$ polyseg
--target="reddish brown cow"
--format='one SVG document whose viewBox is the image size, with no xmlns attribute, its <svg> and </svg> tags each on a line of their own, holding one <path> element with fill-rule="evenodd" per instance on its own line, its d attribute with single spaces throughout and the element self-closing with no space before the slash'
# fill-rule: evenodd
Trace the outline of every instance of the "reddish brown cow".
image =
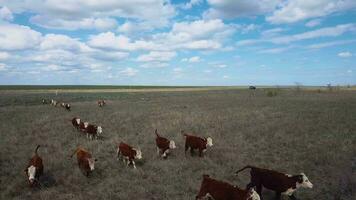
<svg viewBox="0 0 356 200">
<path fill-rule="evenodd" d="M 131 163 L 136 170 L 136 168 L 134 160 L 137 159 L 142 159 L 142 154 L 141 150 L 134 148 L 127 144 L 122 142 L 119 143 L 117 150 L 117 157 L 118 159 L 121 157 L 124 163 L 127 161 L 127 166 Z"/>
<path fill-rule="evenodd" d="M 206 151 L 207 147 L 209 147 L 213 146 L 212 139 L 213 138 L 207 137 L 208 138 L 203 138 L 196 136 L 185 134 L 183 130 L 182 133 L 185 137 L 186 138 L 185 145 L 185 153 L 190 147 L 190 151 L 192 155 L 194 151 L 194 149 L 198 149 L 199 151 L 199 156 L 202 157 L 204 152 Z"/>
<path fill-rule="evenodd" d="M 78 147 L 75 151 L 71 156 L 71 159 L 75 153 L 76 154 L 78 163 L 78 165 L 80 169 L 83 173 L 85 175 L 88 177 L 89 175 L 95 168 L 94 166 L 97 159 L 93 158 L 91 154 L 87 151 L 82 148 Z"/>
<path fill-rule="evenodd" d="M 28 178 L 30 185 L 30 186 L 34 186 L 38 184 L 39 182 L 39 178 L 43 173 L 43 169 L 44 169 L 42 160 L 40 156 L 39 157 L 37 152 L 40 145 L 37 145 L 36 149 L 35 150 L 35 155 L 30 159 L 29 163 L 24 171 L 28 177 Z"/>
<path fill-rule="evenodd" d="M 80 124 L 81 122 L 80 118 L 76 117 L 74 117 L 71 121 L 73 126 L 77 129 L 79 129 Z M 84 124 L 83 125 L 84 127 Z"/>
<path fill-rule="evenodd" d="M 196 198 L 198 200 L 202 199 L 206 197 L 212 198 L 215 200 L 260 200 L 260 199 L 259 195 L 255 192 L 253 188 L 246 190 L 241 189 L 236 186 L 230 184 L 226 182 L 216 180 L 209 177 L 209 175 L 203 175 L 203 180 L 201 185 L 200 190 Z"/>
<path fill-rule="evenodd" d="M 173 140 L 169 140 L 163 137 L 158 134 L 157 129 L 155 130 L 156 138 L 157 154 L 160 155 L 162 155 L 163 158 L 167 158 L 170 149 L 174 149 L 176 148 L 175 143 Z"/>
<path fill-rule="evenodd" d="M 102 133 L 102 127 L 100 126 L 93 125 L 89 124 L 86 128 L 87 138 L 93 139 L 96 138 L 97 140 L 98 136 L 100 136 Z"/>
<path fill-rule="evenodd" d="M 281 194 L 287 195 L 292 199 L 296 199 L 293 194 L 297 189 L 301 187 L 306 188 L 311 188 L 314 186 L 308 179 L 304 173 L 297 175 L 290 175 L 282 173 L 272 170 L 259 168 L 251 166 L 247 166 L 237 171 L 236 175 L 240 172 L 246 169 L 250 169 L 251 180 L 247 187 L 247 188 L 256 187 L 257 192 L 262 198 L 261 194 L 262 190 L 262 186 L 268 189 L 275 191 L 276 195 L 276 199 L 280 199 Z"/>
</svg>

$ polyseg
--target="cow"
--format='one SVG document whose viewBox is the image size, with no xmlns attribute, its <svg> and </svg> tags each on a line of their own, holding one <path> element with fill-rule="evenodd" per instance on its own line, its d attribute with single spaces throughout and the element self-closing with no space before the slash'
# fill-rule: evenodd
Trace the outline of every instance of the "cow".
<svg viewBox="0 0 356 200">
<path fill-rule="evenodd" d="M 73 127 L 76 127 L 74 128 L 79 129 L 80 124 L 81 122 L 80 118 L 76 117 L 75 117 L 71 120 Z"/>
<path fill-rule="evenodd" d="M 246 169 L 250 169 L 251 178 L 250 182 L 247 186 L 247 188 L 256 187 L 256 192 L 260 195 L 262 200 L 262 186 L 268 189 L 275 191 L 276 195 L 276 199 L 281 199 L 281 194 L 289 196 L 290 199 L 295 200 L 294 192 L 299 188 L 312 188 L 314 184 L 312 184 L 304 173 L 301 173 L 297 175 L 291 175 L 282 173 L 272 170 L 259 168 L 247 165 L 243 168 L 237 171 L 236 171 L 235 175 L 238 175 L 238 173 Z"/>
<path fill-rule="evenodd" d="M 52 99 L 51 100 L 51 105 L 56 106 L 57 106 L 58 102 Z"/>
<path fill-rule="evenodd" d="M 37 152 L 40 145 L 37 145 L 36 149 L 35 150 L 35 155 L 30 159 L 29 163 L 24 171 L 28 177 L 29 183 L 31 187 L 36 185 L 39 184 L 39 178 L 43 173 L 43 168 L 44 170 L 42 159 L 38 154 Z"/>
<path fill-rule="evenodd" d="M 98 100 L 97 103 L 99 107 L 104 107 L 102 106 L 106 105 L 106 101 L 104 100 Z"/>
<path fill-rule="evenodd" d="M 190 147 L 191 156 L 193 153 L 195 148 L 199 150 L 199 156 L 202 157 L 204 152 L 206 151 L 207 147 L 209 147 L 213 146 L 212 139 L 211 137 L 203 138 L 196 136 L 185 134 L 184 131 L 181 131 L 186 140 L 185 143 L 185 155 L 187 151 Z"/>
<path fill-rule="evenodd" d="M 260 198 L 256 191 L 252 188 L 245 190 L 241 189 L 236 186 L 232 185 L 229 183 L 221 181 L 219 181 L 209 177 L 209 175 L 203 175 L 203 180 L 201 184 L 200 190 L 197 196 L 196 195 L 196 200 L 204 199 L 207 197 L 212 198 L 215 200 L 260 200 Z"/>
<path fill-rule="evenodd" d="M 72 158 L 74 154 L 76 154 L 79 168 L 85 176 L 89 177 L 90 173 L 92 173 L 95 168 L 95 163 L 97 160 L 97 159 L 92 157 L 91 153 L 80 147 L 78 147 L 70 157 Z"/>
<path fill-rule="evenodd" d="M 175 143 L 173 140 L 169 140 L 163 137 L 158 134 L 157 129 L 155 130 L 156 138 L 157 154 L 162 156 L 163 158 L 167 158 L 168 155 L 170 151 L 170 149 L 174 149 L 176 148 Z"/>
<path fill-rule="evenodd" d="M 46 99 L 42 99 L 42 104 L 48 104 L 48 101 Z"/>
<path fill-rule="evenodd" d="M 98 126 L 90 124 L 88 125 L 87 126 L 85 130 L 87 134 L 87 138 L 93 139 L 96 138 L 97 140 L 98 136 L 100 136 L 102 133 L 102 127 L 100 126 Z"/>
<path fill-rule="evenodd" d="M 80 121 L 79 128 L 80 131 L 85 133 L 86 131 L 87 126 L 88 128 L 89 123 L 88 122 L 84 122 Z"/>
<path fill-rule="evenodd" d="M 117 148 L 117 158 L 120 159 L 120 156 L 125 164 L 127 160 L 127 166 L 130 164 L 132 164 L 134 168 L 135 170 L 136 168 L 134 159 L 142 159 L 142 153 L 140 149 L 138 149 L 134 148 L 127 144 L 123 142 L 120 142 Z"/>
<path fill-rule="evenodd" d="M 252 90 L 256 90 L 256 87 L 254 86 L 249 86 L 249 89 Z"/>
<path fill-rule="evenodd" d="M 66 110 L 71 111 L 71 107 L 69 103 L 66 103 L 65 106 L 64 106 Z"/>
</svg>

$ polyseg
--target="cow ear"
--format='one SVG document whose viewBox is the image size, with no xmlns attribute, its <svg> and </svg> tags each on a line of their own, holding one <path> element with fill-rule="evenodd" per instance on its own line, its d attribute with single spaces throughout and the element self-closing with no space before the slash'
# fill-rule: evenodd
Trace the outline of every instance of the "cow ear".
<svg viewBox="0 0 356 200">
<path fill-rule="evenodd" d="M 302 183 L 303 181 L 303 175 L 298 175 L 298 183 Z"/>
</svg>

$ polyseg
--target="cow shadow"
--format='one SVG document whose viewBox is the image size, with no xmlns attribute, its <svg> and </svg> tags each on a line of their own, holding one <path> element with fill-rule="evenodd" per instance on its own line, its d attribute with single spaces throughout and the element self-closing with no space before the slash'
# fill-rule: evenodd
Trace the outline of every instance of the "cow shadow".
<svg viewBox="0 0 356 200">
<path fill-rule="evenodd" d="M 56 186 L 57 182 L 55 178 L 54 179 L 54 175 L 50 172 L 44 172 L 40 178 L 39 177 L 40 188 L 48 188 Z"/>
</svg>

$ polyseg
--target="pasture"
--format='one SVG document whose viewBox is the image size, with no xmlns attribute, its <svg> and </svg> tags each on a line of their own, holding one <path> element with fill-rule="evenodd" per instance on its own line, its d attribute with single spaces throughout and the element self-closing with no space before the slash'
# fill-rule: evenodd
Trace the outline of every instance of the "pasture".
<svg viewBox="0 0 356 200">
<path fill-rule="evenodd" d="M 238 177 L 234 176 L 234 172 L 248 164 L 292 174 L 304 172 L 314 185 L 314 189 L 299 189 L 296 194 L 299 199 L 308 200 L 343 200 L 355 198 L 356 176 L 356 90 L 318 91 L 312 89 L 297 91 L 287 88 L 275 90 L 277 95 L 270 97 L 265 94 L 268 89 L 259 89 L 255 91 L 233 88 L 222 89 L 218 88 L 200 90 L 195 88 L 179 91 L 165 89 L 161 91 L 119 92 L 110 90 L 103 92 L 99 89 L 82 92 L 60 90 L 57 96 L 52 90 L 43 89 L 39 91 L 13 90 L 0 90 L 0 181 L 1 199 L 49 199 L 53 200 L 76 199 L 80 200 L 95 199 L 120 199 L 157 200 L 172 199 L 176 200 L 195 199 L 204 173 L 214 178 L 227 181 L 244 188 L 250 179 L 248 171 L 244 172 Z M 184 155 L 184 139 L 181 134 L 181 130 L 213 138 L 213 147 L 207 150 L 204 157 Z M 29 188 L 24 170 L 37 144 L 43 145 L 38 151 L 44 162 L 44 175 L 41 179 L 42 185 L 40 189 Z M 141 148 L 143 159 L 136 162 L 137 170 L 127 167 L 120 161 L 116 161 L 116 143 L 123 141 Z M 82 175 L 78 168 L 76 159 L 69 157 L 78 146 L 88 149 L 98 160 L 93 175 L 88 178 Z M 70 121 L 75 116 L 103 127 L 103 137 L 97 140 L 90 140 L 73 128 Z M 166 160 L 157 157 L 154 131 L 156 127 L 161 135 L 174 140 L 177 147 Z M 41 104 L 42 97 L 71 103 L 72 111 Z M 102 108 L 97 107 L 96 100 L 101 98 L 107 99 L 107 105 Z M 264 199 L 273 199 L 274 193 L 264 189 Z"/>
</svg>

